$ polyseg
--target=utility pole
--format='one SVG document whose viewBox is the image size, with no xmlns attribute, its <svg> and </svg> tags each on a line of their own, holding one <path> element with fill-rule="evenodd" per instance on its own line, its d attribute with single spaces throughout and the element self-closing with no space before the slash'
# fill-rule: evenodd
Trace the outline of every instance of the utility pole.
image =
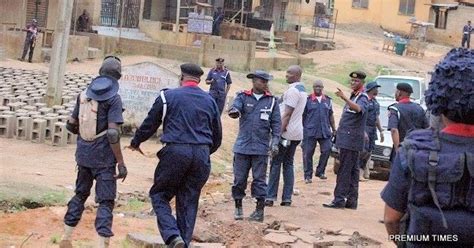
<svg viewBox="0 0 474 248">
<path fill-rule="evenodd" d="M 62 91 L 64 80 L 64 76 L 67 59 L 68 45 L 71 20 L 73 5 L 73 0 L 61 0 L 58 5 L 58 17 L 54 33 L 54 39 L 48 78 L 48 82 L 46 96 L 46 102 L 49 107 L 56 105 L 60 105 L 62 100 Z"/>
<path fill-rule="evenodd" d="M 181 4 L 181 0 L 177 0 L 177 4 L 176 17 L 176 28 L 175 32 L 178 33 L 179 33 L 179 26 L 180 14 Z"/>
<path fill-rule="evenodd" d="M 243 25 L 244 11 L 244 0 L 242 0 L 241 3 L 241 13 L 240 24 Z"/>
</svg>

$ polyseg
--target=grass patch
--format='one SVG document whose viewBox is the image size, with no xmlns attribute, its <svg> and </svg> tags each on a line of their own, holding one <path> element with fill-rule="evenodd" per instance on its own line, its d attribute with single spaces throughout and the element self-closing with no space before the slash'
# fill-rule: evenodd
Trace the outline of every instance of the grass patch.
<svg viewBox="0 0 474 248">
<path fill-rule="evenodd" d="M 46 192 L 29 192 L 29 194 L 23 194 L 16 197 L 5 194 L 0 195 L 0 211 L 9 212 L 14 212 L 23 211 L 27 209 L 32 209 L 44 207 L 53 206 L 65 205 L 68 199 L 68 195 L 66 191 L 48 191 Z"/>
<path fill-rule="evenodd" d="M 226 165 L 223 163 L 221 163 L 225 161 L 219 160 L 213 160 L 211 163 L 211 174 L 216 175 L 220 175 L 226 172 Z M 232 163 L 231 161 L 230 163 Z"/>
<path fill-rule="evenodd" d="M 145 202 L 138 200 L 140 199 L 135 198 L 131 198 L 129 199 L 128 199 L 127 203 L 124 207 L 123 209 L 126 211 L 137 212 L 143 210 L 146 204 Z"/>
<path fill-rule="evenodd" d="M 332 80 L 349 87 L 350 86 L 349 81 L 349 76 L 348 76 L 350 72 L 357 70 L 367 71 L 365 68 L 364 64 L 356 62 L 349 62 L 349 63 L 334 65 L 329 66 L 324 68 L 324 70 L 319 73 L 318 76 Z"/>
<path fill-rule="evenodd" d="M 61 235 L 59 234 L 52 234 L 54 235 L 50 237 L 50 243 L 55 244 L 59 244 L 61 240 Z"/>
</svg>

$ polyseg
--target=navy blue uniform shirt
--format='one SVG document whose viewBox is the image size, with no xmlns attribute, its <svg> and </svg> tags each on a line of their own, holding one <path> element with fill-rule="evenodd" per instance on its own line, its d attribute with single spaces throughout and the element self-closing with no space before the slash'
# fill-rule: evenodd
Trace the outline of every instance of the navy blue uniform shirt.
<svg viewBox="0 0 474 248">
<path fill-rule="evenodd" d="M 227 85 L 232 84 L 232 82 L 230 74 L 228 70 L 224 68 L 224 69 L 219 70 L 215 68 L 214 68 L 209 71 L 206 80 L 210 80 L 213 79 L 213 82 L 211 83 L 210 90 L 211 94 L 213 92 L 221 94 L 225 94 L 226 89 Z"/>
<path fill-rule="evenodd" d="M 221 144 L 222 138 L 222 132 L 220 118 L 216 103 L 210 95 L 198 87 L 196 83 L 192 82 L 185 82 L 182 87 L 174 89 L 166 90 L 164 93 L 167 103 L 167 111 L 163 125 L 163 134 L 161 137 L 161 143 L 189 144 L 209 145 L 211 153 L 215 152 Z M 137 147 L 153 135 L 162 123 L 163 107 L 163 102 L 160 96 L 158 96 L 147 116 L 135 134 L 131 142 L 132 147 Z"/>
<path fill-rule="evenodd" d="M 240 112 L 239 127 L 239 133 L 233 148 L 233 152 L 248 155 L 267 155 L 269 150 L 270 139 L 277 144 L 281 133 L 281 120 L 279 107 L 276 99 L 268 93 L 265 93 L 258 101 L 254 96 L 252 91 L 248 90 L 237 94 L 231 109 L 235 109 Z M 274 99 L 275 99 L 273 110 L 271 106 Z"/>
<path fill-rule="evenodd" d="M 351 94 L 350 100 L 354 102 L 361 107 L 361 112 L 352 111 L 346 103 L 340 120 L 339 127 L 336 134 L 336 145 L 338 148 L 342 148 L 354 151 L 362 151 L 364 147 L 364 140 L 366 123 L 367 117 L 368 97 L 365 93 L 357 92 Z"/>
<path fill-rule="evenodd" d="M 87 141 L 83 140 L 79 133 L 77 141 L 77 147 L 75 156 L 77 164 L 84 167 L 97 168 L 115 166 L 116 160 L 106 135 L 100 137 L 93 141 Z M 115 123 L 119 125 L 123 123 L 122 108 L 122 103 L 120 95 L 115 95 L 115 96 L 105 101 L 100 101 L 98 106 L 97 119 L 97 129 L 96 133 L 98 134 L 108 129 L 108 123 Z M 72 118 L 78 120 L 79 113 L 80 97 L 78 97 L 77 102 L 72 114 Z"/>
<path fill-rule="evenodd" d="M 333 114 L 332 101 L 330 97 L 323 94 L 321 97 L 321 101 L 320 103 L 314 93 L 309 96 L 308 97 L 305 108 L 303 114 L 303 137 L 309 137 L 319 139 L 323 139 L 330 138 L 332 135 L 330 122 L 330 118 Z"/>
<path fill-rule="evenodd" d="M 388 183 L 381 193 L 381 197 L 387 205 L 399 212 L 403 213 L 407 211 L 408 203 L 408 195 L 412 179 L 410 171 L 408 167 L 407 156 L 405 149 L 400 149 L 396 156 L 392 166 Z M 471 134 L 467 133 L 461 133 L 451 131 L 449 126 L 441 131 L 439 137 L 441 144 L 441 149 L 440 154 L 453 154 L 453 161 L 459 158 L 459 154 L 468 151 L 472 152 L 474 143 L 474 136 L 471 128 Z M 417 132 L 412 132 L 407 136 L 407 140 L 418 135 Z M 427 143 L 433 141 L 429 140 Z M 441 194 L 442 192 L 437 193 Z"/>
<path fill-rule="evenodd" d="M 422 107 L 418 104 L 410 101 L 407 97 L 403 99 L 399 100 L 399 102 L 389 106 L 389 113 L 388 130 L 394 128 L 398 129 L 399 133 L 399 139 L 401 143 L 407 134 L 412 130 L 428 128 L 429 124 L 427 120 L 425 112 Z"/>
</svg>

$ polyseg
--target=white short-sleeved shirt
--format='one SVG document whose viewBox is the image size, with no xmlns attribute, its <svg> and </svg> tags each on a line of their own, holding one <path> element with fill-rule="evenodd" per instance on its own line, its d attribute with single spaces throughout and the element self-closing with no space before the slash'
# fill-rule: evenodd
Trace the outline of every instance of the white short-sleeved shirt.
<svg viewBox="0 0 474 248">
<path fill-rule="evenodd" d="M 303 127 L 302 118 L 303 112 L 306 104 L 307 98 L 307 94 L 304 85 L 300 82 L 297 82 L 290 84 L 288 89 L 283 95 L 283 101 L 280 105 L 281 117 L 285 112 L 287 106 L 294 108 L 293 114 L 291 116 L 286 131 L 282 133 L 282 137 L 288 140 L 292 140 L 294 141 L 303 139 Z"/>
</svg>

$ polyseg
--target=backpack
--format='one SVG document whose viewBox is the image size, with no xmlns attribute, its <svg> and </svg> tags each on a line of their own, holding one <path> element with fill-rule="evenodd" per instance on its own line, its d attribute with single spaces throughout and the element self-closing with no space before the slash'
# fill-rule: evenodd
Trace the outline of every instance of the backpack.
<svg viewBox="0 0 474 248">
<path fill-rule="evenodd" d="M 411 177 L 411 183 L 408 195 L 408 208 L 405 218 L 406 224 L 401 232 L 413 235 L 456 235 L 459 242 L 474 242 L 474 154 L 470 152 L 441 153 L 441 144 L 438 132 L 431 130 L 418 130 L 412 132 L 409 139 L 404 140 L 402 148 L 406 156 L 406 161 Z"/>
<path fill-rule="evenodd" d="M 84 91 L 80 94 L 79 117 L 79 133 L 81 138 L 86 141 L 93 141 L 98 138 L 106 134 L 108 130 L 105 130 L 97 135 L 97 117 L 98 107 L 99 103 L 96 101 L 86 97 L 86 91 Z"/>
</svg>

